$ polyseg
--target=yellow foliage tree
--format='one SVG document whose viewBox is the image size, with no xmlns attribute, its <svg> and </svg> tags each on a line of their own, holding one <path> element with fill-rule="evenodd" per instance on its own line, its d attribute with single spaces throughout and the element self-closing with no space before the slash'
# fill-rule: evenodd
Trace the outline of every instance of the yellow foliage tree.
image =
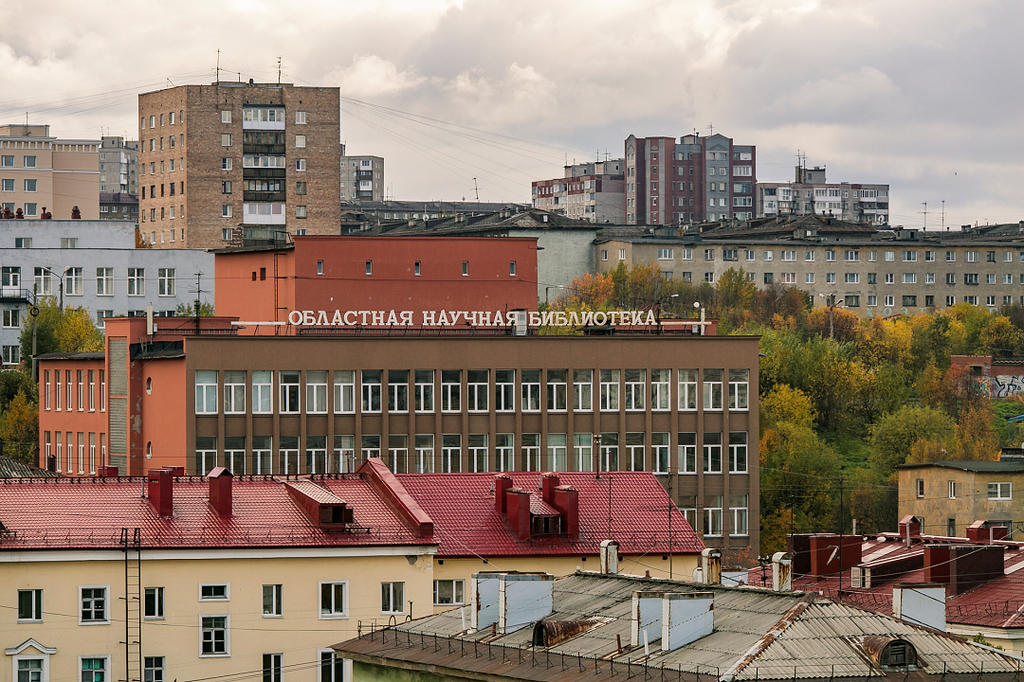
<svg viewBox="0 0 1024 682">
<path fill-rule="evenodd" d="M 87 311 L 83 308 L 75 308 L 73 309 L 65 309 L 56 323 L 55 335 L 60 351 L 69 353 L 82 352 L 101 352 L 105 349 L 103 335 L 96 329 Z"/>
<path fill-rule="evenodd" d="M 0 437 L 3 441 L 3 450 L 5 455 L 26 463 L 32 463 L 39 436 L 38 405 L 30 402 L 24 391 L 19 391 L 0 420 Z"/>
</svg>

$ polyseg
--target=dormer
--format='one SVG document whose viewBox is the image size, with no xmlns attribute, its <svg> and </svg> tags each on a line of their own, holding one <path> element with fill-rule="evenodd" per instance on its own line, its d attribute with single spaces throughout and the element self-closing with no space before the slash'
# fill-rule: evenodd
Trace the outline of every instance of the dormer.
<svg viewBox="0 0 1024 682">
<path fill-rule="evenodd" d="M 326 531 L 344 531 L 347 525 L 354 523 L 354 511 L 346 502 L 329 491 L 310 481 L 300 481 L 286 481 L 285 486 L 289 496 L 303 512 L 309 521 L 314 525 Z"/>
<path fill-rule="evenodd" d="M 511 476 L 502 473 L 496 476 L 494 487 L 495 499 L 495 511 L 504 518 L 510 530 L 521 540 L 548 537 L 563 537 L 577 541 L 579 534 L 579 506 L 578 491 L 570 486 L 560 485 L 559 475 L 552 473 L 544 473 L 541 478 L 541 492 L 539 496 L 528 490 L 514 487 Z"/>
</svg>

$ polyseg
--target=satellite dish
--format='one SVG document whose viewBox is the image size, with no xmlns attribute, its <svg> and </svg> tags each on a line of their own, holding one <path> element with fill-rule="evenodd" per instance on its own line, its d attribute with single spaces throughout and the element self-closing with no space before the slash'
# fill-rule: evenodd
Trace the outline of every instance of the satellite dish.
<svg viewBox="0 0 1024 682">
<path fill-rule="evenodd" d="M 833 549 L 833 551 L 828 560 L 827 564 L 829 564 L 836 558 L 838 551 L 838 546 Z"/>
</svg>

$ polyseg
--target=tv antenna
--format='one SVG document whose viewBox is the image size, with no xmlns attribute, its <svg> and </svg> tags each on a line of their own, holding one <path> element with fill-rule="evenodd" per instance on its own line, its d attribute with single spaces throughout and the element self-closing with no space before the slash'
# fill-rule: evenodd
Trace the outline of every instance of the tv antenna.
<svg viewBox="0 0 1024 682">
<path fill-rule="evenodd" d="M 926 231 L 927 227 L 927 213 L 928 215 L 927 206 L 927 201 L 921 203 L 925 209 L 920 213 L 923 213 L 924 220 L 923 221 L 923 230 Z"/>
</svg>

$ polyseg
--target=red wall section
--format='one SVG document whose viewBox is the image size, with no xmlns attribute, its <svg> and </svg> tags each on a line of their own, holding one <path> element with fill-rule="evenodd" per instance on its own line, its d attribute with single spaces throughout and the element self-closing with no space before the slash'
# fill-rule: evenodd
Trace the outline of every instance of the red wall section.
<svg viewBox="0 0 1024 682">
<path fill-rule="evenodd" d="M 302 236 L 296 237 L 294 249 L 278 251 L 278 291 L 279 320 L 286 320 L 290 310 L 413 310 L 416 325 L 421 323 L 423 310 L 537 310 L 537 247 L 535 238 Z M 216 314 L 237 317 L 244 321 L 274 321 L 273 251 L 241 251 L 216 255 Z M 259 268 L 267 268 L 267 280 L 259 280 Z M 366 274 L 366 261 L 372 262 L 371 275 Z M 516 276 L 510 276 L 510 265 L 516 263 Z M 415 262 L 420 261 L 420 275 L 415 275 Z M 468 262 L 468 275 L 463 275 L 463 261 Z M 318 261 L 323 261 L 323 274 L 318 274 Z M 252 272 L 257 272 L 257 281 L 252 281 Z"/>
</svg>

